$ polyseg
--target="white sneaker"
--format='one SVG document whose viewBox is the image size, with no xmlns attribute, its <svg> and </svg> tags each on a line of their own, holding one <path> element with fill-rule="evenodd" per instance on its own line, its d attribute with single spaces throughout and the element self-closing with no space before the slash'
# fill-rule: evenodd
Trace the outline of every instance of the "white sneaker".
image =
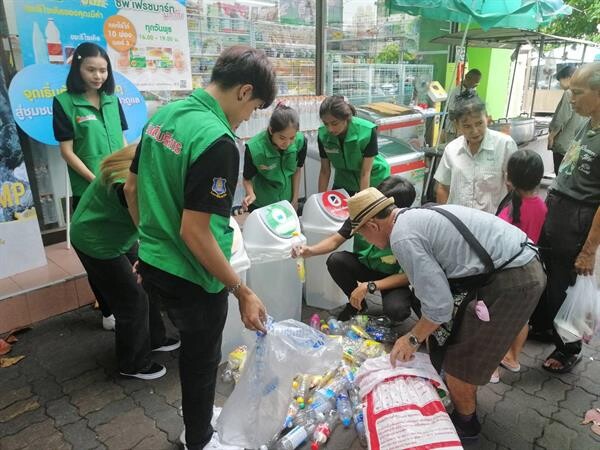
<svg viewBox="0 0 600 450">
<path fill-rule="evenodd" d="M 210 442 L 204 447 L 204 450 L 211 450 L 209 449 L 218 450 L 244 450 L 244 448 L 242 447 L 227 445 L 220 442 L 219 437 L 217 432 L 214 432 Z"/>
<path fill-rule="evenodd" d="M 112 331 L 115 330 L 115 319 L 114 315 L 111 314 L 110 316 L 106 317 L 102 316 L 102 325 L 104 329 L 108 331 Z"/>
<path fill-rule="evenodd" d="M 216 429 L 216 424 L 217 420 L 221 413 L 222 409 L 222 407 L 218 407 L 214 405 L 213 406 L 213 413 L 211 421 L 211 426 Z M 184 428 L 180 435 L 180 443 L 184 445 L 184 449 L 186 444 L 185 435 L 185 428 Z M 216 434 L 216 432 L 215 432 L 211 441 L 211 443 L 213 439 Z M 211 447 L 205 447 L 208 448 L 213 448 Z M 234 449 L 238 447 L 233 447 Z"/>
</svg>

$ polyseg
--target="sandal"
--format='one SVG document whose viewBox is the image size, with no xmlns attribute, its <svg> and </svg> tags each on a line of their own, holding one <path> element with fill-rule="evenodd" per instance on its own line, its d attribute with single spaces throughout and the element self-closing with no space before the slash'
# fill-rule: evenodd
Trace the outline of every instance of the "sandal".
<svg viewBox="0 0 600 450">
<path fill-rule="evenodd" d="M 509 365 L 504 359 L 500 362 L 500 366 L 507 370 L 511 372 L 516 373 L 520 372 L 521 368 L 520 364 L 516 363 L 518 364 L 515 366 Z"/>
<path fill-rule="evenodd" d="M 561 363 L 563 367 L 559 368 L 554 368 L 543 365 L 542 366 L 543 369 L 552 373 L 562 374 L 570 372 L 576 364 L 578 364 L 582 360 L 581 354 L 567 354 L 557 349 L 547 357 L 545 361 L 548 361 L 549 359 L 553 359 Z"/>
</svg>

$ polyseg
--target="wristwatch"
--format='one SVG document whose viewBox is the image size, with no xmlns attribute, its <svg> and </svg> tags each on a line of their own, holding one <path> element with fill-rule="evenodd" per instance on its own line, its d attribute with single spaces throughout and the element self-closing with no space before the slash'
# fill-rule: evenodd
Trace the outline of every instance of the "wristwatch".
<svg viewBox="0 0 600 450">
<path fill-rule="evenodd" d="M 228 293 L 235 295 L 242 285 L 242 283 L 240 280 L 239 282 L 231 286 L 228 286 L 227 289 Z"/>
<path fill-rule="evenodd" d="M 370 294 L 374 294 L 377 290 L 377 286 L 375 282 L 371 281 L 370 280 L 367 284 L 367 289 Z"/>
<path fill-rule="evenodd" d="M 414 334 L 409 334 L 408 337 L 408 341 L 411 346 L 415 348 L 415 349 L 419 347 L 421 343 L 418 339 Z"/>
</svg>

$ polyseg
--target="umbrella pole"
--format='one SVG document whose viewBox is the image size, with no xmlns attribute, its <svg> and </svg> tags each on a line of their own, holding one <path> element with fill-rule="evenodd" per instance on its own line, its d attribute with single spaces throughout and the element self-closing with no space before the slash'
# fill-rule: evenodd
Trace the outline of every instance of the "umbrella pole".
<svg viewBox="0 0 600 450">
<path fill-rule="evenodd" d="M 532 96 L 532 101 L 530 111 L 530 117 L 533 117 L 533 114 L 538 82 L 539 78 L 539 71 L 541 63 L 541 60 L 543 56 L 544 46 L 544 36 L 542 35 L 540 39 L 540 43 L 538 59 L 538 64 L 536 68 L 536 70 L 534 88 Z"/>
<path fill-rule="evenodd" d="M 515 51 L 516 56 L 515 59 L 514 64 L 509 93 L 506 110 L 505 115 L 505 117 L 508 117 L 510 106 L 514 84 L 518 62 L 518 60 L 520 49 L 521 44 L 518 44 Z"/>
<path fill-rule="evenodd" d="M 437 136 L 434 146 L 437 146 L 441 137 L 442 132 L 444 128 L 448 110 L 448 100 L 445 103 L 443 114 L 440 123 L 440 131 Z M 461 47 L 465 48 L 466 37 L 470 26 L 471 20 L 470 15 L 464 31 L 461 44 Z M 453 81 L 456 76 L 457 68 L 458 63 L 455 58 L 454 68 L 452 78 Z M 466 58 L 466 51 L 464 57 L 462 58 Z M 451 92 L 449 90 L 448 94 Z"/>
</svg>

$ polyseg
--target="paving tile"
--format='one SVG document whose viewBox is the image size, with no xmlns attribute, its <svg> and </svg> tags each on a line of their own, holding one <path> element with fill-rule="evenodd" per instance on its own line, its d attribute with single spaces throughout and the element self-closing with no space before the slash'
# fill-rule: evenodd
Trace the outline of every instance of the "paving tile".
<svg viewBox="0 0 600 450">
<path fill-rule="evenodd" d="M 100 410 L 110 403 L 124 398 L 125 396 L 120 386 L 110 382 L 98 382 L 90 385 L 82 389 L 75 391 L 70 394 L 70 400 L 72 404 L 78 408 L 81 415 L 83 415 Z"/>
<path fill-rule="evenodd" d="M 95 428 L 99 440 L 105 445 L 112 450 L 127 450 L 135 448 L 147 448 L 154 447 L 159 439 L 162 446 L 157 448 L 171 448 L 168 443 L 166 434 L 156 428 L 153 420 L 147 417 L 144 413 L 142 408 L 136 408 L 125 413 L 115 417 L 107 423 L 99 426 Z M 138 447 L 143 441 L 147 447 Z"/>
<path fill-rule="evenodd" d="M 42 422 L 32 424 L 26 428 L 11 436 L 0 438 L 0 448 L 4 450 L 14 450 L 26 448 L 31 449 L 71 450 L 72 446 L 64 440 L 62 433 L 55 429 L 52 420 L 49 419 Z"/>
<path fill-rule="evenodd" d="M 126 397 L 120 400 L 114 401 L 107 405 L 99 411 L 89 413 L 85 416 L 88 420 L 88 426 L 93 429 L 109 422 L 115 417 L 122 415 L 129 411 L 133 410 L 137 407 L 132 398 Z"/>
<path fill-rule="evenodd" d="M 580 415 L 595 406 L 599 406 L 597 396 L 591 394 L 578 387 L 573 387 L 571 390 L 567 391 L 565 400 L 558 403 L 561 408 L 566 408 L 576 415 Z"/>
<path fill-rule="evenodd" d="M 544 399 L 554 404 L 556 404 L 561 401 L 565 400 L 566 396 L 566 392 L 572 389 L 572 386 L 558 379 L 554 378 L 550 378 L 545 381 L 544 382 L 541 390 L 536 392 L 535 395 Z"/>
<path fill-rule="evenodd" d="M 6 423 L 25 413 L 36 410 L 36 409 L 40 408 L 40 405 L 36 399 L 32 397 L 23 400 L 19 400 L 4 408 L 0 412 L 0 423 Z"/>
<path fill-rule="evenodd" d="M 32 386 L 33 392 L 37 395 L 38 399 L 42 403 L 46 403 L 47 401 L 54 400 L 63 396 L 62 386 L 52 377 L 48 377 L 44 378 L 38 379 L 32 382 Z"/>
<path fill-rule="evenodd" d="M 182 423 L 181 418 L 178 414 L 178 409 L 166 403 L 164 398 L 158 394 L 152 389 L 145 389 L 134 392 L 132 396 L 137 405 L 143 408 L 145 415 L 155 420 L 157 427 L 168 435 L 169 440 L 174 442 L 178 437 L 182 429 Z"/>
<path fill-rule="evenodd" d="M 79 306 L 75 289 L 75 285 L 73 281 L 69 281 L 65 283 L 61 283 L 39 289 L 34 291 L 28 292 L 27 297 L 27 302 L 32 323 L 78 308 Z"/>
<path fill-rule="evenodd" d="M 49 260 L 47 265 L 31 270 L 14 275 L 11 277 L 13 281 L 23 289 L 26 290 L 37 289 L 41 287 L 67 279 L 70 275 L 56 264 Z"/>
<path fill-rule="evenodd" d="M 62 426 L 61 430 L 66 441 L 72 445 L 74 449 L 81 450 L 90 450 L 96 448 L 99 443 L 97 440 L 96 435 L 87 425 L 87 421 L 84 419 L 80 419 L 79 421 Z"/>
<path fill-rule="evenodd" d="M 32 394 L 30 386 L 20 384 L 19 381 L 23 380 L 14 380 L 17 382 L 10 382 L 10 385 L 6 382 L 3 383 L 2 390 L 2 395 L 0 395 L 0 411 L 18 401 L 30 398 L 34 394 Z"/>
<path fill-rule="evenodd" d="M 558 422 L 554 421 L 545 426 L 543 436 L 536 441 L 537 444 L 548 449 L 572 449 L 572 444 L 577 439 L 578 433 Z"/>
<path fill-rule="evenodd" d="M 29 325 L 31 324 L 31 319 L 27 302 L 27 294 L 23 294 L 8 299 L 0 300 L 0 333 L 4 333 L 16 328 Z"/>
<path fill-rule="evenodd" d="M 68 397 L 66 396 L 59 399 L 46 403 L 46 412 L 49 417 L 53 418 L 56 426 L 60 428 L 65 425 L 77 422 L 81 419 L 78 409 L 70 403 Z"/>
<path fill-rule="evenodd" d="M 13 281 L 11 277 L 6 277 L 4 278 L 0 278 L 0 299 L 3 299 L 11 297 L 15 295 L 22 290 L 18 284 L 14 281 Z"/>
</svg>

